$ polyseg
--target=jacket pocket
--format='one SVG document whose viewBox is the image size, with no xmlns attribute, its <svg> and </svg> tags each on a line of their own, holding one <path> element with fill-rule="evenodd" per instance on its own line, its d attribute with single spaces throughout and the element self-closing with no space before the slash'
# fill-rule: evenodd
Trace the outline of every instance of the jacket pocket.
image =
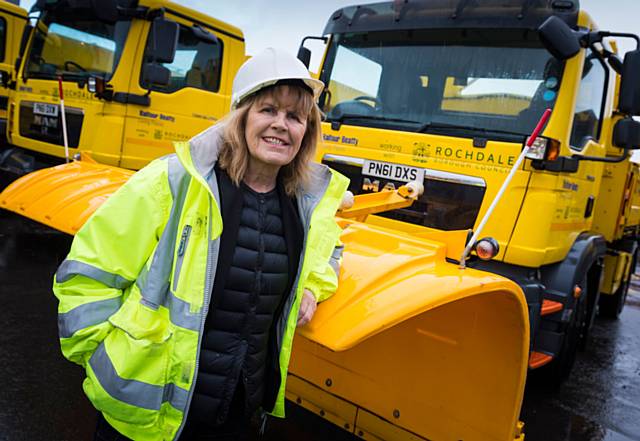
<svg viewBox="0 0 640 441">
<path fill-rule="evenodd" d="M 84 389 L 88 397 L 96 408 L 121 421 L 141 426 L 149 426 L 155 424 L 159 417 L 161 408 L 167 394 L 165 393 L 170 349 L 170 342 L 157 343 L 133 338 L 130 334 L 119 328 L 114 328 L 90 359 L 87 368 L 87 378 L 84 384 Z"/>
<path fill-rule="evenodd" d="M 114 327 L 91 357 L 87 366 L 87 378 L 84 384 L 85 392 L 95 407 L 118 420 L 139 426 L 149 426 L 157 423 L 162 405 L 169 395 L 166 390 L 172 347 L 172 329 L 164 315 L 145 306 L 129 297 L 118 312 L 108 320 Z"/>
</svg>

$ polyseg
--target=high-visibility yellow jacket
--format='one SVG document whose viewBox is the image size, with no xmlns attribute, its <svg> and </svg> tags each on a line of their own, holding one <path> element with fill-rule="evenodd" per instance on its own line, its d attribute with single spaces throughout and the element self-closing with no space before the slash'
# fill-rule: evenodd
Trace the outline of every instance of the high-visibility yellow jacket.
<svg viewBox="0 0 640 441">
<path fill-rule="evenodd" d="M 93 404 L 118 431 L 135 440 L 173 440 L 179 435 L 193 394 L 202 334 L 215 275 L 222 223 L 216 179 L 213 171 L 221 138 L 221 128 L 218 124 L 185 143 L 176 143 L 176 154 L 156 160 L 138 172 L 100 207 L 76 235 L 70 253 L 55 274 L 54 291 L 59 300 L 59 331 L 62 350 L 65 357 L 86 367 L 87 376 L 82 387 Z M 293 290 L 277 323 L 281 383 L 274 409 L 265 409 L 276 416 L 284 417 L 284 394 L 287 372 L 300 302 L 304 288 L 309 288 L 320 302 L 336 290 L 341 249 L 338 245 L 340 230 L 333 218 L 348 184 L 346 178 L 322 165 L 314 164 L 310 184 L 297 193 L 298 210 L 304 227 L 304 244 Z"/>
</svg>

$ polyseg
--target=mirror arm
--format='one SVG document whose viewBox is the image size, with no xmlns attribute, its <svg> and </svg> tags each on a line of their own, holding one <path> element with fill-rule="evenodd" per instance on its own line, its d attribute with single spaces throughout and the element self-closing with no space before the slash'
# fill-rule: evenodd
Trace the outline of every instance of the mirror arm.
<svg viewBox="0 0 640 441">
<path fill-rule="evenodd" d="M 138 18 L 142 18 L 148 21 L 153 21 L 157 18 L 163 19 L 165 15 L 165 9 L 163 8 L 150 9 L 145 7 L 144 9 L 144 13 L 145 14 Z M 136 9 L 143 9 L 140 7 Z"/>
<path fill-rule="evenodd" d="M 304 46 L 304 44 L 307 40 L 311 39 L 312 40 L 320 40 L 324 42 L 326 44 L 328 40 L 328 37 L 322 36 L 323 37 L 313 36 L 305 36 L 302 40 L 300 46 Z"/>
<path fill-rule="evenodd" d="M 580 42 L 583 47 L 591 47 L 595 43 L 600 43 L 604 38 L 611 37 L 632 38 L 636 43 L 636 49 L 640 49 L 640 38 L 638 35 L 630 33 L 622 33 L 606 31 L 596 31 L 592 32 L 586 32 L 582 34 L 580 38 Z"/>
<path fill-rule="evenodd" d="M 623 148 L 623 152 L 621 156 L 617 157 L 597 157 L 589 156 L 573 155 L 572 158 L 582 161 L 602 162 L 609 163 L 618 163 L 622 162 L 628 158 L 629 154 L 629 148 Z"/>
</svg>

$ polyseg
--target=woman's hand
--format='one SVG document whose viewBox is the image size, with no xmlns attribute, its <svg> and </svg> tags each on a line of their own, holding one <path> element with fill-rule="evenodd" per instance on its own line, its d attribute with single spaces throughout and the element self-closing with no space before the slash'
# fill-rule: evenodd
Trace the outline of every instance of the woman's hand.
<svg viewBox="0 0 640 441">
<path fill-rule="evenodd" d="M 317 303 L 315 297 L 311 291 L 307 289 L 304 289 L 303 295 L 300 306 L 297 324 L 298 327 L 306 325 L 312 318 L 315 312 L 317 307 Z"/>
</svg>

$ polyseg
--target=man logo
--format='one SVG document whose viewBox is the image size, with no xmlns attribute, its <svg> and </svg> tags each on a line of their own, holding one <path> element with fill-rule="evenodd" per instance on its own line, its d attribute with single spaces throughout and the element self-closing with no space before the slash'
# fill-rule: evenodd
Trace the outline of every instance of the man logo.
<svg viewBox="0 0 640 441">
<path fill-rule="evenodd" d="M 372 180 L 368 178 L 363 178 L 362 191 L 367 192 L 377 192 L 385 190 L 389 190 L 393 191 L 397 189 L 392 182 L 388 182 L 380 189 L 380 180 L 376 179 Z"/>
</svg>

